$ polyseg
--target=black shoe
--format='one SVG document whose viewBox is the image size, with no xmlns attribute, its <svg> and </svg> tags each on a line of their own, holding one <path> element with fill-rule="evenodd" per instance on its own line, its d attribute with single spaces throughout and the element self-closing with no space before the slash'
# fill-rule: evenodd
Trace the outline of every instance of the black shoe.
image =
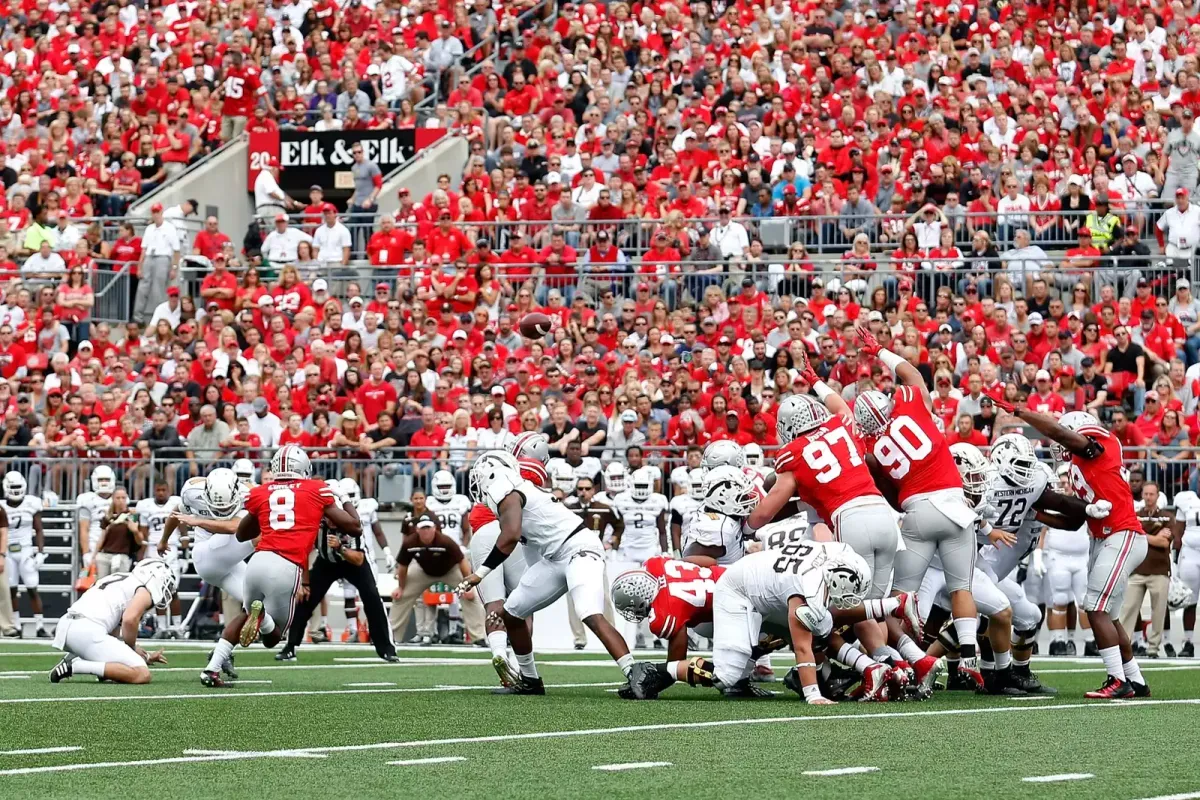
<svg viewBox="0 0 1200 800">
<path fill-rule="evenodd" d="M 1043 685 L 1035 674 L 1031 672 L 1028 666 L 1020 667 L 1014 666 L 1011 671 L 1010 680 L 1012 684 L 1027 694 L 1050 695 L 1057 695 L 1057 689 Z"/>
<path fill-rule="evenodd" d="M 1130 681 L 1133 691 L 1135 697 L 1140 698 L 1147 698 L 1151 697 L 1151 691 L 1147 684 L 1134 682 Z"/>
<path fill-rule="evenodd" d="M 482 638 L 472 640 L 472 644 L 477 647 L 482 648 L 487 648 L 488 646 L 486 640 Z"/>
<path fill-rule="evenodd" d="M 8 638 L 17 639 L 22 638 L 22 634 L 20 628 L 14 628 L 7 631 L 3 633 L 3 638 Z"/>
<path fill-rule="evenodd" d="M 1050 656 L 1061 656 L 1066 654 L 1066 642 L 1062 641 L 1052 641 L 1050 644 L 1048 654 Z"/>
<path fill-rule="evenodd" d="M 381 658 L 384 662 L 391 663 L 396 663 L 400 662 L 400 658 L 394 653 L 381 656 Z"/>
<path fill-rule="evenodd" d="M 1152 652 L 1154 653 L 1147 652 L 1145 655 L 1146 658 L 1151 659 L 1157 659 L 1160 657 L 1158 652 Z"/>
<path fill-rule="evenodd" d="M 203 686 L 211 688 L 222 688 L 228 685 L 222 678 L 219 672 L 206 670 L 201 673 L 200 681 Z"/>
<path fill-rule="evenodd" d="M 628 676 L 630 691 L 634 698 L 640 700 L 655 700 L 665 686 L 655 666 L 649 662 L 637 661 L 632 666 Z"/>
<path fill-rule="evenodd" d="M 1145 645 L 1139 642 L 1139 643 L 1133 645 L 1132 649 L 1133 655 L 1138 656 L 1145 656 L 1147 652 Z"/>
<path fill-rule="evenodd" d="M 985 688 L 979 693 L 1000 696 L 1025 696 L 1026 692 L 1014 683 L 1012 679 L 1012 669 L 995 670 L 985 673 Z"/>
<path fill-rule="evenodd" d="M 49 674 L 49 679 L 51 683 L 57 683 L 63 680 L 73 677 L 73 670 L 72 666 L 73 662 L 76 658 L 74 655 L 68 654 L 53 668 Z"/>
<path fill-rule="evenodd" d="M 325 630 L 321 628 L 311 634 L 311 641 L 313 644 L 328 643 L 330 640 Z"/>
<path fill-rule="evenodd" d="M 973 680 L 963 674 L 956 666 L 951 669 L 948 665 L 947 672 L 947 677 L 946 690 L 951 691 L 974 691 L 978 688 Z"/>
<path fill-rule="evenodd" d="M 586 643 L 575 643 L 574 645 L 574 649 L 578 651 L 584 650 L 586 646 Z"/>
<path fill-rule="evenodd" d="M 1100 651 L 1095 641 L 1094 640 L 1085 643 L 1084 651 L 1083 655 L 1087 657 L 1100 657 Z"/>
<path fill-rule="evenodd" d="M 792 667 L 785 675 L 783 679 L 784 687 L 803 697 L 803 688 L 798 675 L 798 667 Z M 820 676 L 818 672 L 818 682 L 820 683 Z"/>
<path fill-rule="evenodd" d="M 1073 640 L 1069 640 L 1067 643 L 1067 648 L 1066 655 L 1073 657 L 1077 655 L 1077 643 Z M 1085 648 L 1086 651 L 1086 645 Z"/>
<path fill-rule="evenodd" d="M 849 691 L 860 681 L 862 676 L 852 669 L 831 665 L 831 671 L 828 678 L 823 678 L 818 670 L 818 686 L 823 696 L 834 701 L 845 699 Z M 802 695 L 802 687 L 799 680 L 797 667 L 793 667 L 785 677 L 784 682 L 786 687 Z M 791 676 L 794 686 L 788 684 L 788 676 Z"/>
<path fill-rule="evenodd" d="M 1194 646 L 1192 641 L 1187 641 L 1179 651 L 1179 657 L 1184 658 L 1194 658 Z"/>
<path fill-rule="evenodd" d="M 745 678 L 729 686 L 719 686 L 722 696 L 728 699 L 763 699 L 773 697 L 775 693 L 771 691 L 763 689 L 753 684 L 748 678 Z"/>
<path fill-rule="evenodd" d="M 653 642 L 653 649 L 660 650 L 664 649 L 664 645 L 661 639 L 656 638 Z"/>
<path fill-rule="evenodd" d="M 524 676 L 520 676 L 520 680 L 512 688 L 512 694 L 527 695 L 537 695 L 541 696 L 546 694 L 544 684 L 542 678 L 531 678 Z"/>
<path fill-rule="evenodd" d="M 285 648 L 276 653 L 274 657 L 276 661 L 296 661 L 297 657 L 294 649 L 286 646 Z"/>
<path fill-rule="evenodd" d="M 1163 646 L 1163 652 L 1166 657 L 1172 658 L 1176 657 L 1176 651 L 1172 644 L 1166 642 Z"/>
<path fill-rule="evenodd" d="M 1033 655 L 1038 655 L 1040 652 L 1040 644 L 1035 641 L 1032 646 L 1031 653 Z"/>
<path fill-rule="evenodd" d="M 36 638 L 42 639 L 51 638 L 49 633 L 43 628 L 39 627 L 35 633 Z"/>
</svg>

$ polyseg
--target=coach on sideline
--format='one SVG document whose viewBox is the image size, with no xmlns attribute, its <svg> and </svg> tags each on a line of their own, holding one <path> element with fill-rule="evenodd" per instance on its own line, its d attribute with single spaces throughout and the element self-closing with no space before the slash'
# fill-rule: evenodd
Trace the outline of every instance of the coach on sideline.
<svg viewBox="0 0 1200 800">
<path fill-rule="evenodd" d="M 414 520 L 412 532 L 405 535 L 397 555 L 397 587 L 392 594 L 393 600 L 390 616 L 393 638 L 404 636 L 413 607 L 421 601 L 423 593 L 436 583 L 444 583 L 455 586 L 473 571 L 462 549 L 455 541 L 442 532 L 435 517 L 427 512 Z M 471 592 L 459 598 L 461 615 L 466 629 L 470 632 L 484 630 L 484 610 L 475 593 Z M 424 623 L 424 629 L 418 628 L 417 635 L 422 644 L 431 644 L 434 631 L 432 623 L 436 616 L 418 617 L 418 624 Z"/>
<path fill-rule="evenodd" d="M 308 620 L 335 581 L 346 580 L 356 588 L 367 618 L 372 642 L 379 657 L 385 661 L 393 662 L 398 660 L 388 624 L 388 617 L 376 585 L 376 576 L 367 563 L 362 531 L 354 536 L 336 533 L 323 524 L 318 539 L 318 555 L 309 575 L 309 595 L 296 609 L 285 645 L 276 656 L 277 661 L 295 660 L 295 649 L 300 643 L 305 633 Z"/>
</svg>

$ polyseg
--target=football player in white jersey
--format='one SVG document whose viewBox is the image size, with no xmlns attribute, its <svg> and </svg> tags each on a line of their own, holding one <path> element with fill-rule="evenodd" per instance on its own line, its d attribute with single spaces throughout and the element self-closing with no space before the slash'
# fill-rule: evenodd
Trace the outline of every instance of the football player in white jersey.
<svg viewBox="0 0 1200 800">
<path fill-rule="evenodd" d="M 477 459 L 471 471 L 472 494 L 494 511 L 500 523 L 500 536 L 489 554 L 455 590 L 461 593 L 468 591 L 506 560 L 520 541 L 534 561 L 505 601 L 502 616 L 519 668 L 519 682 L 512 688 L 519 694 L 545 694 L 544 686 L 537 672 L 530 630 L 526 621 L 536 612 L 547 607 L 569 592 L 580 618 L 605 646 L 629 681 L 631 694 L 638 699 L 649 699 L 657 695 L 658 685 L 652 665 L 635 661 L 617 630 L 604 618 L 605 590 L 604 551 L 597 534 L 549 493 L 521 477 L 515 456 L 497 453 L 495 458 Z"/>
<path fill-rule="evenodd" d="M 173 571 L 160 559 L 144 559 L 135 566 L 131 573 L 115 573 L 99 580 L 73 604 L 57 625 L 53 646 L 66 654 L 50 673 L 50 682 L 57 683 L 78 674 L 87 674 L 118 683 L 145 684 L 151 681 L 150 664 L 167 662 L 161 651 L 147 654 L 136 643 L 141 617 L 153 607 L 162 608 L 176 592 L 177 585 Z"/>
<path fill-rule="evenodd" d="M 627 489 L 628 473 L 624 464 L 613 460 L 604 470 L 602 476 L 604 491 L 598 494 L 596 499 L 607 504 L 612 505 L 614 498 L 619 494 Z"/>
<path fill-rule="evenodd" d="M 470 500 L 465 496 L 457 493 L 454 475 L 447 470 L 438 470 L 433 477 L 431 491 L 426 502 L 427 510 L 437 518 L 442 532 L 451 538 L 465 550 L 469 543 L 471 533 L 467 516 L 471 506 Z"/>
<path fill-rule="evenodd" d="M 612 556 L 617 574 L 639 567 L 652 557 L 668 551 L 667 530 L 667 512 L 669 505 L 665 496 L 654 491 L 654 475 L 643 467 L 630 475 L 627 489 L 613 497 L 612 506 L 623 527 L 621 534 L 612 536 Z M 644 623 L 636 628 L 634 641 L 637 648 L 645 647 L 648 625 Z M 654 647 L 662 647 L 661 642 L 655 638 Z"/>
<path fill-rule="evenodd" d="M 704 495 L 704 481 L 705 469 L 698 467 L 687 473 L 687 491 L 672 498 L 669 505 L 670 519 L 670 541 L 672 552 L 682 554 L 683 540 L 692 538 L 689 532 L 695 521 L 696 515 L 700 512 Z"/>
<path fill-rule="evenodd" d="M 751 478 L 738 467 L 722 465 L 707 470 L 704 477 L 702 507 L 683 542 L 684 560 L 704 566 L 715 564 L 726 566 L 740 560 L 744 554 L 742 539 L 742 522 L 757 502 Z"/>
<path fill-rule="evenodd" d="M 169 517 L 178 507 L 180 497 L 171 495 L 167 481 L 157 480 L 154 485 L 152 497 L 141 500 L 135 506 L 140 538 L 148 544 L 158 543 L 157 554 L 173 570 L 177 587 L 185 568 L 185 563 L 177 534 L 167 538 L 167 547 L 161 547 L 163 530 Z M 180 619 L 180 606 L 178 596 L 173 596 L 167 609 L 160 609 L 157 614 L 154 638 L 167 638 L 170 634 L 170 618 Z"/>
<path fill-rule="evenodd" d="M 1047 605 L 1047 626 L 1051 633 L 1050 655 L 1077 655 L 1077 646 L 1074 640 L 1074 625 L 1068 627 L 1070 607 L 1076 606 L 1076 620 L 1084 629 L 1085 655 L 1097 656 L 1099 652 L 1086 615 L 1077 611 L 1082 608 L 1086 593 L 1090 539 L 1085 523 L 1074 527 L 1047 526 L 1038 548 L 1032 551 L 1028 571 L 1035 576 L 1040 576 L 1043 584 L 1043 597 Z M 1059 467 L 1058 484 L 1061 493 L 1071 493 L 1067 464 Z"/>
<path fill-rule="evenodd" d="M 761 446 L 756 443 L 752 442 L 743 447 L 743 453 L 746 464 L 744 469 L 754 476 L 761 482 L 774 472 L 766 463 L 765 455 Z"/>
<path fill-rule="evenodd" d="M 1175 497 L 1176 521 L 1174 535 L 1174 546 L 1177 552 L 1176 573 L 1190 593 L 1183 610 L 1184 644 L 1179 653 L 1180 657 L 1194 657 L 1194 634 L 1197 600 L 1200 595 L 1200 497 L 1194 491 L 1184 491 Z"/>
<path fill-rule="evenodd" d="M 21 630 L 20 608 L 18 602 L 19 587 L 24 587 L 29 597 L 35 623 L 35 635 L 39 638 L 49 638 L 44 628 L 43 608 L 38 589 L 40 581 L 40 569 L 46 558 L 41 515 L 43 505 L 41 499 L 27 494 L 27 482 L 19 472 L 9 471 L 3 478 L 4 503 L 2 507 L 6 515 L 9 536 L 6 569 L 9 573 L 10 590 L 14 621 L 17 631 Z"/>
<path fill-rule="evenodd" d="M 690 486 L 689 479 L 690 474 L 693 470 L 702 469 L 703 451 L 698 445 L 689 445 L 685 454 L 685 460 L 683 464 L 672 469 L 670 473 L 671 495 L 676 496 L 687 494 Z"/>
<path fill-rule="evenodd" d="M 658 466 L 645 464 L 645 453 L 640 445 L 631 445 L 626 450 L 626 459 L 628 471 L 631 476 L 639 471 L 643 471 L 651 476 L 654 493 L 669 494 L 663 491 L 663 476 L 662 471 Z"/>
<path fill-rule="evenodd" d="M 111 467 L 102 463 L 93 469 L 90 476 L 91 490 L 80 494 L 76 500 L 78 519 L 79 545 L 81 560 L 81 578 L 89 572 L 97 550 L 103 537 L 103 531 L 100 527 L 102 520 L 109 510 L 112 496 L 116 489 L 116 477 Z M 90 535 L 94 528 L 97 532 L 96 536 Z"/>
</svg>

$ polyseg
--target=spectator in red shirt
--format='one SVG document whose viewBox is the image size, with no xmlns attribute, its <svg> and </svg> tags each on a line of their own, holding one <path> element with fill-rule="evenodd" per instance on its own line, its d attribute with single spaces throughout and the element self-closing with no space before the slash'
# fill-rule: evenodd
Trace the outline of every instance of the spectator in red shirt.
<svg viewBox="0 0 1200 800">
<path fill-rule="evenodd" d="M 1047 370 L 1039 369 L 1035 376 L 1035 392 L 1030 395 L 1027 401 L 1027 408 L 1040 413 L 1051 414 L 1057 416 L 1064 412 L 1066 407 L 1062 397 L 1053 391 L 1052 377 Z"/>
<path fill-rule="evenodd" d="M 217 306 L 223 310 L 233 310 L 235 298 L 238 288 L 236 277 L 228 271 L 224 259 L 215 259 L 212 264 L 213 271 L 204 278 L 201 284 L 200 294 L 206 305 L 215 302 Z"/>
<path fill-rule="evenodd" d="M 989 442 L 982 432 L 974 428 L 973 419 L 970 415 L 963 414 L 958 417 L 953 430 L 946 437 L 947 444 L 965 443 L 980 447 L 986 447 Z"/>
<path fill-rule="evenodd" d="M 395 414 L 398 397 L 396 389 L 384 379 L 385 364 L 380 360 L 376 360 L 371 364 L 369 376 L 357 390 L 355 394 L 355 400 L 359 415 L 366 421 L 368 430 L 374 430 L 379 413 L 386 411 L 391 414 Z"/>
<path fill-rule="evenodd" d="M 196 236 L 193 243 L 193 253 L 200 255 L 211 260 L 221 253 L 226 243 L 231 241 L 229 236 L 219 230 L 219 220 L 214 216 L 208 216 L 205 221 L 205 226 Z"/>
<path fill-rule="evenodd" d="M 409 452 L 413 471 L 415 486 L 425 486 L 427 478 L 431 478 L 432 474 L 439 469 L 445 454 L 444 450 L 446 430 L 437 424 L 437 416 L 433 409 L 427 406 L 421 412 L 422 427 L 411 435 L 409 446 L 415 449 Z"/>
</svg>

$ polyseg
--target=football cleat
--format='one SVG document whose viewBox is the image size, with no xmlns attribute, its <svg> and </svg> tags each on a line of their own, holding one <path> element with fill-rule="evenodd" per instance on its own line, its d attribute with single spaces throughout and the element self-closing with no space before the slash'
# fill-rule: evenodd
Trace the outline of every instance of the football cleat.
<svg viewBox="0 0 1200 800">
<path fill-rule="evenodd" d="M 496 672 L 503 687 L 511 687 L 519 681 L 519 674 L 514 671 L 505 657 L 497 655 L 492 658 L 492 662 L 493 667 Z"/>
<path fill-rule="evenodd" d="M 1133 687 L 1126 681 L 1120 680 L 1110 674 L 1100 689 L 1091 691 L 1085 693 L 1085 697 L 1091 699 L 1127 699 L 1135 696 Z"/>
<path fill-rule="evenodd" d="M 1134 682 L 1130 682 L 1135 697 L 1140 698 L 1147 698 L 1151 697 L 1151 690 L 1147 684 Z"/>
<path fill-rule="evenodd" d="M 1012 684 L 1027 694 L 1048 695 L 1057 695 L 1057 689 L 1043 685 L 1036 675 L 1030 671 L 1029 666 L 1012 666 L 1010 680 Z"/>
<path fill-rule="evenodd" d="M 203 686 L 211 688 L 222 688 L 228 686 L 222 678 L 219 672 L 206 670 L 201 673 L 200 681 Z"/>
<path fill-rule="evenodd" d="M 756 665 L 750 676 L 750 681 L 757 683 L 771 683 L 777 680 L 774 670 L 770 667 L 765 665 Z"/>
<path fill-rule="evenodd" d="M 280 661 L 296 661 L 297 657 L 293 648 L 286 647 L 275 654 L 275 660 Z"/>
<path fill-rule="evenodd" d="M 1063 641 L 1053 641 L 1050 643 L 1048 655 L 1053 656 L 1063 656 L 1067 654 L 1067 642 Z"/>
<path fill-rule="evenodd" d="M 985 688 L 985 682 L 976 658 L 960 658 L 959 673 L 973 684 L 970 688 L 977 690 Z"/>
<path fill-rule="evenodd" d="M 817 679 L 819 687 L 823 696 L 836 701 L 846 698 L 848 690 L 861 680 L 861 676 L 854 670 L 836 665 L 831 665 L 831 672 L 828 678 L 823 678 L 819 670 Z M 784 684 L 798 693 L 802 693 L 802 689 L 798 674 L 798 668 L 794 667 L 785 675 Z M 794 681 L 794 687 L 788 684 L 789 677 Z"/>
<path fill-rule="evenodd" d="M 231 654 L 221 666 L 221 672 L 232 680 L 237 680 L 238 676 L 235 667 L 234 660 L 234 656 Z"/>
<path fill-rule="evenodd" d="M 63 680 L 73 677 L 73 662 L 77 658 L 72 654 L 66 654 L 60 661 L 49 673 L 49 679 L 51 683 L 57 683 Z"/>
<path fill-rule="evenodd" d="M 1001 696 L 1026 696 L 1025 692 L 1015 685 L 1011 679 L 1011 669 L 993 670 L 984 673 L 984 687 L 977 693 Z"/>
<path fill-rule="evenodd" d="M 860 686 L 852 692 L 850 696 L 860 702 L 878 701 L 883 702 L 888 699 L 888 687 L 887 680 L 889 669 L 886 665 L 877 663 L 867 668 L 863 674 Z"/>
<path fill-rule="evenodd" d="M 248 611 L 248 616 L 241 630 L 239 640 L 241 647 L 246 648 L 250 647 L 258 638 L 264 611 L 264 606 L 261 600 L 256 600 L 252 602 Z"/>
<path fill-rule="evenodd" d="M 783 679 L 784 687 L 803 697 L 803 688 L 799 678 L 797 667 L 792 667 L 785 675 Z"/>
<path fill-rule="evenodd" d="M 888 668 L 886 676 L 887 694 L 888 698 L 894 701 L 902 701 L 907 699 L 907 691 L 911 684 L 911 668 L 897 666 Z"/>
<path fill-rule="evenodd" d="M 50 638 L 49 634 L 44 628 L 38 627 L 35 633 L 36 638 L 40 638 L 44 639 L 46 638 Z"/>
<path fill-rule="evenodd" d="M 391 653 L 386 655 L 381 656 L 381 658 L 384 662 L 391 663 L 399 663 L 400 659 L 398 655 L 394 653 Z"/>
<path fill-rule="evenodd" d="M 945 659 L 931 656 L 925 656 L 914 664 L 915 678 L 913 682 L 919 695 L 927 697 L 932 693 L 938 677 L 946 668 Z"/>
<path fill-rule="evenodd" d="M 541 678 L 532 678 L 525 676 L 519 676 L 517 681 L 511 688 L 511 693 L 521 695 L 546 695 L 544 684 Z"/>
<path fill-rule="evenodd" d="M 1178 656 L 1182 658 L 1193 658 L 1195 654 L 1194 651 L 1194 645 L 1192 641 L 1186 641 L 1182 648 L 1179 650 Z"/>
<path fill-rule="evenodd" d="M 309 637 L 312 643 L 316 644 L 323 643 L 328 643 L 330 640 L 329 631 L 325 628 L 318 628 L 317 630 L 310 633 Z"/>
<path fill-rule="evenodd" d="M 1176 657 L 1176 652 L 1174 647 L 1171 643 L 1167 642 L 1163 644 L 1163 652 L 1166 657 L 1171 658 Z"/>
<path fill-rule="evenodd" d="M 648 662 L 639 661 L 633 664 L 628 675 L 629 685 L 634 698 L 639 700 L 656 699 L 662 688 L 658 673 L 654 665 Z"/>
<path fill-rule="evenodd" d="M 727 686 L 716 684 L 723 697 L 729 699 L 762 699 L 774 697 L 774 692 L 757 687 L 747 678 L 743 679 L 731 685 Z"/>
<path fill-rule="evenodd" d="M 910 592 L 906 592 L 899 595 L 900 603 L 893 615 L 902 621 L 902 625 L 911 638 L 919 642 L 922 638 L 922 624 L 916 595 Z"/>
</svg>

